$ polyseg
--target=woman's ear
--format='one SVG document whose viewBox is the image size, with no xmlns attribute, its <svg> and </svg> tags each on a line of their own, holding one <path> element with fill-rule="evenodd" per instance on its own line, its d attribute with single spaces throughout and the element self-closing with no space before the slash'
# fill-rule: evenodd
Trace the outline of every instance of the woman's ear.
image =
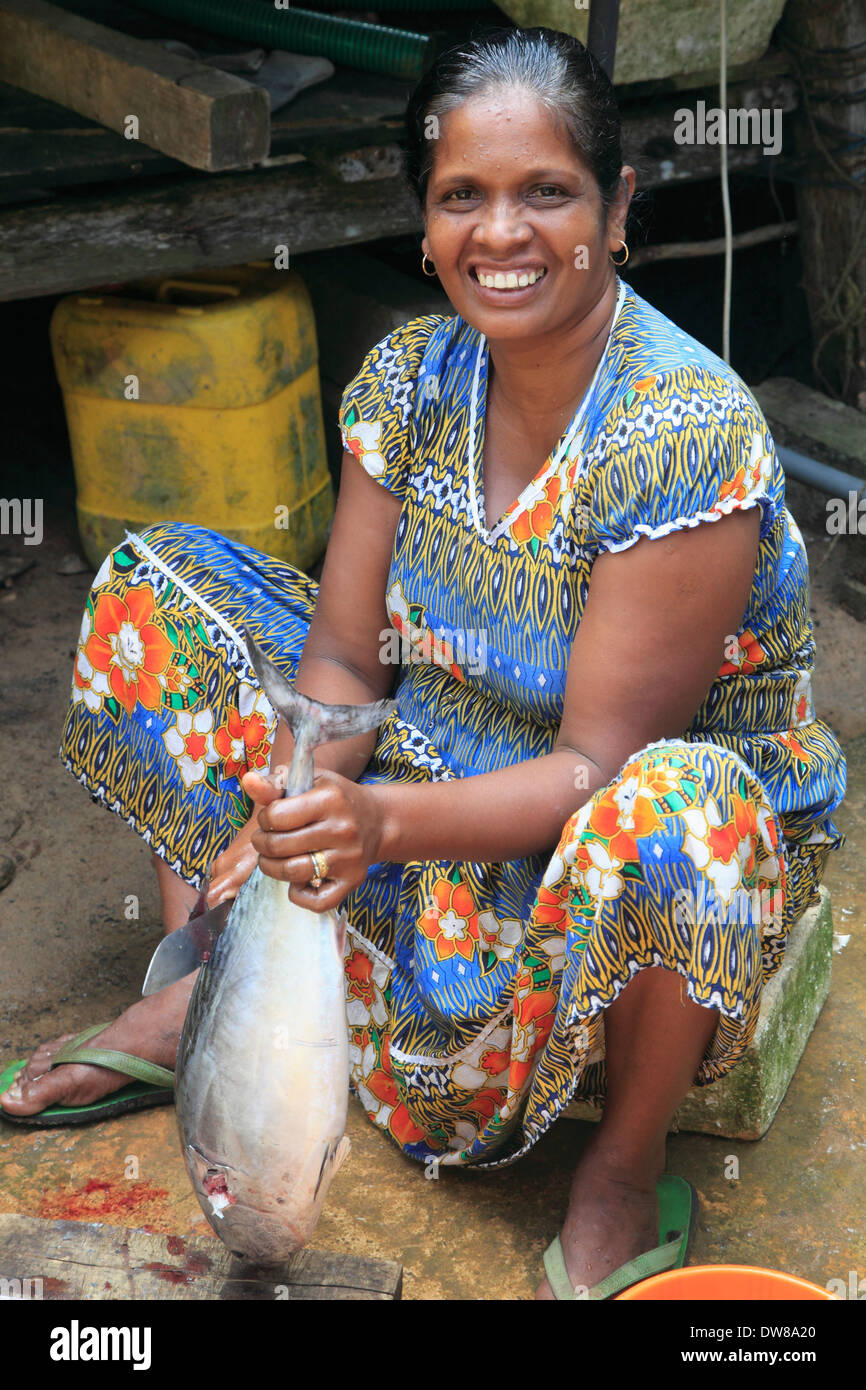
<svg viewBox="0 0 866 1390">
<path fill-rule="evenodd" d="M 616 194 L 608 212 L 608 235 L 616 240 L 611 250 L 618 250 L 621 242 L 625 240 L 625 227 L 630 203 L 634 193 L 635 181 L 635 170 L 630 166 L 624 165 L 621 170 Z"/>
</svg>

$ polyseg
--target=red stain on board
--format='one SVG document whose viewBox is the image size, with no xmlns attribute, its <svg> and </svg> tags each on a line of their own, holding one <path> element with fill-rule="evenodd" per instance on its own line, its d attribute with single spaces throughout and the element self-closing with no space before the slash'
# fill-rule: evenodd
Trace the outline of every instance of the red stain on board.
<svg viewBox="0 0 866 1390">
<path fill-rule="evenodd" d="M 166 1244 L 168 1252 L 173 1255 L 184 1255 L 186 1248 L 186 1242 L 180 1236 L 172 1235 L 167 1238 Z"/>
<path fill-rule="evenodd" d="M 67 1281 L 54 1277 L 48 1276 L 42 1278 L 41 1282 L 42 1288 L 42 1296 L 49 1299 L 53 1298 L 64 1297 L 68 1286 Z"/>
<path fill-rule="evenodd" d="M 126 1181 L 112 1182 L 93 1178 L 81 1187 L 63 1191 L 48 1192 L 43 1195 L 37 1214 L 44 1219 L 66 1219 L 77 1221 L 105 1220 L 110 1224 L 128 1225 L 142 1227 L 144 1215 L 155 1217 L 154 1204 L 160 1205 L 169 1195 L 167 1189 L 160 1188 L 147 1181 L 131 1182 Z"/>
<path fill-rule="evenodd" d="M 189 1283 L 190 1279 L 189 1271 L 174 1268 L 158 1262 L 145 1263 L 144 1268 L 157 1274 L 159 1278 L 176 1285 Z"/>
</svg>

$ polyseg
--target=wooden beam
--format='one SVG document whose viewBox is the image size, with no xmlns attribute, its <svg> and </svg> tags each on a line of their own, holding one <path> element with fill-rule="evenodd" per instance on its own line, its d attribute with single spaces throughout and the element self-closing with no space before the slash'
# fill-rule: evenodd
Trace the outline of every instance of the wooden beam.
<svg viewBox="0 0 866 1390">
<path fill-rule="evenodd" d="M 139 189 L 134 198 L 122 193 L 34 202 L 0 212 L 0 299 L 19 299 L 92 287 L 102 284 L 273 258 L 276 246 L 287 245 L 290 254 L 354 244 L 421 230 L 419 206 L 401 178 L 341 183 L 303 161 L 264 172 L 168 180 Z"/>
<path fill-rule="evenodd" d="M 268 153 L 270 136 L 270 105 L 267 93 L 234 75 L 182 58 L 146 41 L 130 37 L 67 12 L 42 0 L 0 0 L 0 79 L 74 110 L 125 137 L 131 155 L 139 141 L 196 169 L 215 171 L 250 167 Z"/>
<path fill-rule="evenodd" d="M 6 1296 L 50 1300 L 284 1300 L 288 1301 L 355 1300 L 391 1301 L 401 1298 L 402 1266 L 397 1262 L 304 1248 L 278 1269 L 264 1270 L 239 1260 L 214 1238 L 169 1236 L 97 1223 L 49 1220 L 13 1214 L 0 1216 L 0 1276 Z"/>
<path fill-rule="evenodd" d="M 690 259 L 723 254 L 725 250 L 725 237 L 720 237 L 700 241 L 665 243 L 638 247 L 630 255 L 628 264 L 633 267 L 665 260 L 675 260 Z M 771 241 L 785 239 L 796 235 L 798 226 L 796 220 L 763 226 L 732 236 L 733 250 L 747 249 Z"/>
</svg>

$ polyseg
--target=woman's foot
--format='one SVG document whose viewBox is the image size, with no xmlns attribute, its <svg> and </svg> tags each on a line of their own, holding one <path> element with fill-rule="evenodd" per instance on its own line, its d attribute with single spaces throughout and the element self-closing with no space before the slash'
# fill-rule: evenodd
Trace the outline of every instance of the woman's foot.
<svg viewBox="0 0 866 1390">
<path fill-rule="evenodd" d="M 664 1147 L 648 1162 L 626 1166 L 591 1142 L 578 1165 L 560 1238 L 569 1279 L 578 1292 L 586 1291 L 629 1260 L 659 1245 L 659 1218 L 656 1182 L 664 1169 Z M 546 1276 L 536 1291 L 536 1300 L 552 1300 L 554 1296 Z"/>
<path fill-rule="evenodd" d="M 12 1115 L 24 1117 L 57 1105 L 86 1105 L 130 1084 L 130 1076 L 91 1064 L 69 1063 L 50 1069 L 51 1059 L 74 1034 L 68 1034 L 37 1048 L 7 1091 L 0 1096 L 0 1106 Z M 110 1048 L 141 1057 L 170 1069 L 174 1068 L 178 1044 L 196 972 L 154 994 L 136 1002 L 102 1032 L 88 1041 L 87 1046 Z"/>
</svg>

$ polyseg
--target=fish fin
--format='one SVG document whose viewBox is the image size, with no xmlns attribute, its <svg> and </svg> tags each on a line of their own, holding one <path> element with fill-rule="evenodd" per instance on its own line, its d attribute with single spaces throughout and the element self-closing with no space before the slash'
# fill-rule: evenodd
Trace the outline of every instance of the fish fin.
<svg viewBox="0 0 866 1390">
<path fill-rule="evenodd" d="M 351 1141 L 348 1135 L 344 1134 L 333 1152 L 332 1165 L 332 1176 L 338 1171 L 349 1155 L 351 1148 Z"/>
<path fill-rule="evenodd" d="M 277 713 L 289 724 L 297 740 L 302 727 L 313 745 L 362 733 L 378 727 L 397 705 L 395 701 L 386 699 L 363 705 L 327 704 L 314 700 L 300 692 L 266 656 L 258 646 L 248 630 L 244 628 L 243 633 L 251 663 L 269 701 Z"/>
<path fill-rule="evenodd" d="M 334 1147 L 326 1147 L 322 1160 L 314 1193 L 314 1199 L 318 1196 L 319 1190 L 326 1175 L 327 1175 L 328 1185 L 347 1157 L 352 1146 L 348 1135 L 344 1135 Z"/>
</svg>

